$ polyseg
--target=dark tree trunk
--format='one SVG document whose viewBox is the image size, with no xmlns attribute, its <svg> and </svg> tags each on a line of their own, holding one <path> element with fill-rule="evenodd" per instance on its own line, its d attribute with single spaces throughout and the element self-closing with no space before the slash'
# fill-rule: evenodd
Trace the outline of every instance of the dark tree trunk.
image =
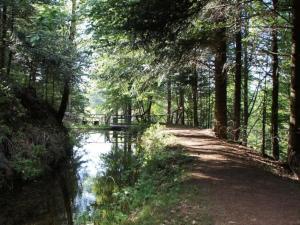
<svg viewBox="0 0 300 225">
<path fill-rule="evenodd" d="M 272 109 L 271 122 L 271 126 L 272 144 L 273 156 L 275 160 L 279 160 L 279 147 L 278 126 L 278 108 L 279 82 L 279 74 L 278 69 L 279 69 L 278 48 L 278 34 L 276 28 L 273 28 L 272 33 L 272 58 L 273 56 L 272 64 L 272 79 L 273 83 L 272 96 Z M 275 13 L 278 9 L 278 0 L 273 0 L 273 6 Z"/>
<path fill-rule="evenodd" d="M 261 152 L 263 156 L 265 156 L 266 142 L 266 125 L 267 113 L 266 109 L 267 110 L 266 100 L 267 96 L 266 89 L 266 81 L 265 79 L 264 93 L 262 109 L 262 139 Z"/>
<path fill-rule="evenodd" d="M 52 74 L 52 90 L 51 103 L 52 107 L 54 107 L 55 93 L 55 81 L 54 74 Z"/>
<path fill-rule="evenodd" d="M 179 122 L 180 110 L 180 98 L 178 93 L 176 97 L 177 110 L 175 112 L 175 123 L 177 126 Z"/>
<path fill-rule="evenodd" d="M 220 38 L 216 51 L 215 60 L 215 113 L 214 130 L 217 137 L 225 139 L 227 138 L 227 73 L 225 68 L 225 64 L 227 59 L 227 55 L 226 53 L 227 49 L 226 42 L 226 30 L 227 29 L 223 28 L 217 33 Z"/>
<path fill-rule="evenodd" d="M 185 113 L 184 98 L 184 90 L 181 86 L 180 88 L 179 93 L 179 111 L 180 121 L 180 125 L 185 125 Z"/>
<path fill-rule="evenodd" d="M 300 10 L 300 0 L 293 0 L 293 20 L 292 43 L 292 65 L 291 88 L 291 95 L 290 99 L 291 103 L 290 126 L 289 136 L 288 159 L 290 166 L 297 174 L 300 179 L 300 37 L 299 33 L 300 27 L 300 18 L 299 14 Z"/>
<path fill-rule="evenodd" d="M 7 29 L 7 7 L 5 2 L 4 1 L 2 6 L 1 23 L 1 29 L 0 52 L 0 73 L 3 78 L 6 71 L 5 68 L 6 49 Z"/>
<path fill-rule="evenodd" d="M 168 75 L 167 86 L 167 123 L 170 124 L 172 123 L 171 118 L 172 114 L 171 109 L 172 111 L 172 89 L 171 91 L 172 86 L 171 79 L 170 75 Z"/>
<path fill-rule="evenodd" d="M 210 75 L 209 75 L 208 90 L 209 103 L 207 104 L 209 104 L 208 107 L 209 107 L 208 110 L 209 115 L 208 120 L 209 120 L 208 123 L 208 128 L 211 128 L 212 118 L 212 113 L 211 98 L 211 86 Z"/>
<path fill-rule="evenodd" d="M 244 54 L 243 59 L 244 66 L 243 69 L 243 142 L 242 140 L 243 145 L 247 146 L 248 142 L 248 129 L 249 111 L 249 100 L 248 102 L 249 95 L 248 97 L 249 90 L 248 92 L 249 87 L 248 83 L 249 79 L 249 67 L 248 48 L 248 42 L 246 42 L 242 48 Z M 250 20 L 246 19 L 244 21 L 244 37 L 247 38 L 249 34 L 248 29 L 249 31 L 249 21 Z M 247 12 L 245 12 L 245 17 L 248 17 Z"/>
<path fill-rule="evenodd" d="M 63 93 L 59 109 L 57 115 L 57 120 L 60 122 L 62 122 L 68 105 L 68 103 L 70 92 L 70 86 L 69 82 L 70 82 L 68 78 L 64 83 L 64 86 Z"/>
<path fill-rule="evenodd" d="M 203 105 L 202 100 L 203 102 L 202 98 L 203 99 L 201 90 L 202 88 L 202 86 L 199 86 L 198 100 L 199 102 L 199 124 L 202 129 L 204 125 L 203 124 Z"/>
<path fill-rule="evenodd" d="M 9 51 L 8 60 L 7 64 L 7 68 L 6 72 L 7 76 L 10 76 L 11 66 L 13 58 L 13 52 L 11 51 Z"/>
<path fill-rule="evenodd" d="M 240 132 L 241 109 L 241 88 L 242 68 L 242 43 L 241 22 L 241 18 L 240 9 L 238 9 L 239 13 L 237 20 L 237 28 L 235 40 L 236 42 L 236 48 L 235 52 L 236 56 L 235 63 L 236 63 L 235 67 L 235 82 L 234 103 L 234 130 L 233 134 L 234 138 L 234 142 L 239 140 Z M 237 6 L 240 7 L 240 5 Z"/>
<path fill-rule="evenodd" d="M 196 70 L 195 70 L 192 81 L 192 92 L 193 108 L 193 119 L 194 127 L 198 127 L 199 126 L 198 117 L 198 75 Z"/>
<path fill-rule="evenodd" d="M 71 16 L 72 16 L 70 28 L 69 40 L 72 42 L 75 40 L 76 30 L 76 12 L 77 4 L 77 0 L 72 0 L 72 9 Z"/>
<path fill-rule="evenodd" d="M 45 72 L 45 88 L 44 86 L 45 90 L 45 102 L 49 103 L 48 102 L 48 84 L 49 80 L 48 82 L 49 76 L 49 69 L 46 65 Z"/>
<path fill-rule="evenodd" d="M 249 74 L 248 55 L 248 50 L 247 46 L 245 46 L 244 51 L 244 67 L 243 82 L 244 80 L 243 89 L 243 129 L 243 145 L 247 146 L 248 140 L 248 131 L 247 133 L 248 128 L 249 112 L 248 93 L 248 86 Z"/>
</svg>

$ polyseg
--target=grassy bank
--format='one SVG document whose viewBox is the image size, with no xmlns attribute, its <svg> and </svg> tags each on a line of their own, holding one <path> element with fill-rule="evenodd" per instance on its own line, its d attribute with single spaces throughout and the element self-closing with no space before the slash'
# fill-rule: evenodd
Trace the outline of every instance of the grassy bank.
<svg viewBox="0 0 300 225">
<path fill-rule="evenodd" d="M 184 154 L 182 150 L 178 147 L 170 147 L 174 142 L 173 137 L 163 132 L 163 127 L 156 125 L 146 130 L 140 139 L 135 150 L 130 153 L 122 151 L 114 150 L 104 157 L 106 172 L 93 180 L 93 191 L 96 196 L 96 201 L 92 211 L 82 215 L 77 218 L 77 224 L 88 224 L 91 222 L 98 225 L 144 225 L 167 224 L 212 224 L 210 218 L 207 213 L 207 203 L 204 197 L 204 192 L 199 186 L 192 183 L 187 176 L 184 169 L 193 159 Z M 117 158 L 122 155 L 121 159 Z"/>
</svg>

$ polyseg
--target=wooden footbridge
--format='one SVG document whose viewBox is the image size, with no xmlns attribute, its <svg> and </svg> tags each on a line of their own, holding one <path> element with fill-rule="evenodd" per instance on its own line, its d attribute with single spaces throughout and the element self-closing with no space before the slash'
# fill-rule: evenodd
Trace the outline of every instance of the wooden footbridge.
<svg viewBox="0 0 300 225">
<path fill-rule="evenodd" d="M 139 115 L 115 115 L 97 114 L 75 115 L 71 113 L 66 113 L 64 120 L 70 122 L 74 124 L 79 125 L 98 127 L 105 127 L 118 129 L 119 128 L 124 128 L 135 125 L 142 122 L 153 123 L 159 123 L 166 124 L 167 122 L 167 115 L 153 115 L 149 116 Z"/>
</svg>

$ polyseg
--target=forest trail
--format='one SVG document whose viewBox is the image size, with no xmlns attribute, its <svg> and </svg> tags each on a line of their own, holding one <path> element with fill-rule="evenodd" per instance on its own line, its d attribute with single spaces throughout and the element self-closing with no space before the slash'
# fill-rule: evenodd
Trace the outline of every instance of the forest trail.
<svg viewBox="0 0 300 225">
<path fill-rule="evenodd" d="M 280 166 L 276 165 L 271 161 L 263 158 L 249 149 L 239 145 L 231 144 L 215 138 L 211 130 L 207 130 L 176 128 L 168 128 L 168 132 L 176 136 L 176 144 L 183 146 L 186 151 L 191 155 L 196 157 L 195 163 L 188 168 L 192 180 L 188 180 L 201 188 L 206 196 L 208 201 L 209 213 L 215 225 L 225 225 L 229 224 L 240 225 L 300 225 L 300 182 L 287 177 L 284 177 L 280 170 Z M 281 173 L 281 175 L 277 175 L 276 173 Z"/>
</svg>

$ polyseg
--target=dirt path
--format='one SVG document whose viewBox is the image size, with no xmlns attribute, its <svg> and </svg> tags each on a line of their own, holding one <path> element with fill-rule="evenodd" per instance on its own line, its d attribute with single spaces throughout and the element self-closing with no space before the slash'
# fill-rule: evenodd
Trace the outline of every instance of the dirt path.
<svg viewBox="0 0 300 225">
<path fill-rule="evenodd" d="M 210 130 L 182 129 L 169 128 L 169 132 L 173 134 L 177 137 L 176 143 L 183 146 L 192 155 L 198 157 L 191 169 L 192 182 L 196 182 L 205 192 L 208 196 L 210 211 L 215 225 L 223 225 L 227 224 L 242 225 L 300 225 L 300 182 L 277 175 L 263 168 L 264 167 L 273 168 L 278 171 L 271 161 L 262 159 L 260 156 L 241 146 L 224 142 L 215 138 Z"/>
</svg>

